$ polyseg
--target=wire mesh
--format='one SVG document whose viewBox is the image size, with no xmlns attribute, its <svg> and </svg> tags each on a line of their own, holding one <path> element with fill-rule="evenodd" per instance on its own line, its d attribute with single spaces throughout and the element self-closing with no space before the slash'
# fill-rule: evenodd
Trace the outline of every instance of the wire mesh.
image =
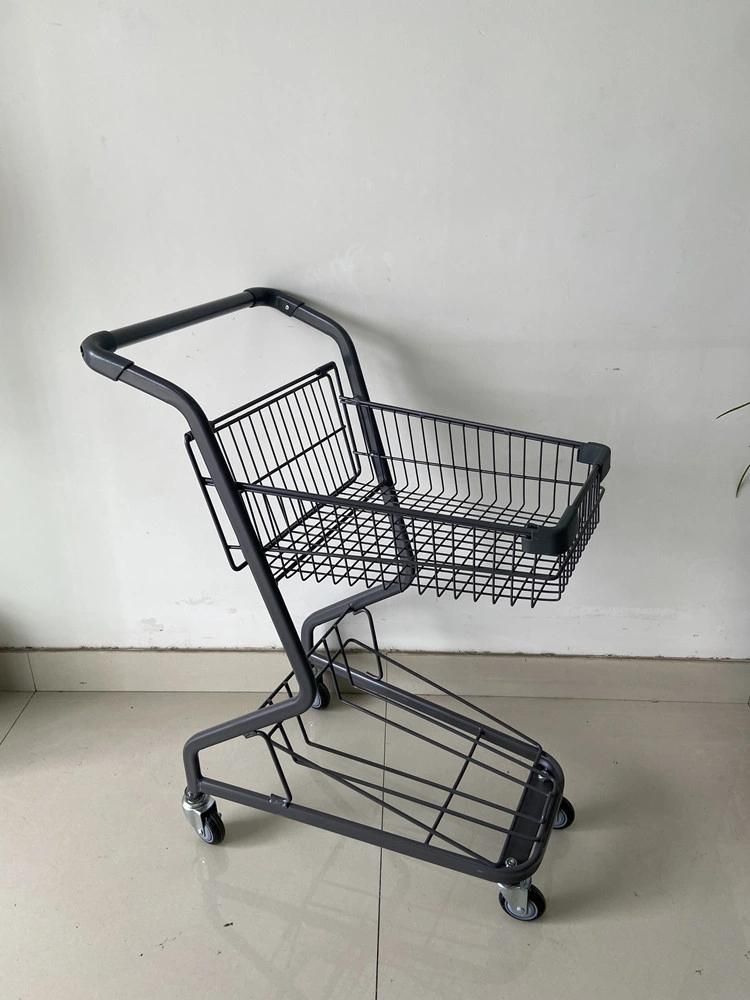
<svg viewBox="0 0 750 1000">
<path fill-rule="evenodd" d="M 325 727 L 325 737 L 315 736 L 315 724 L 302 715 L 257 734 L 264 738 L 287 802 L 303 801 L 307 790 L 301 767 L 333 782 L 356 816 L 357 804 L 364 798 L 382 808 L 383 829 L 491 866 L 499 866 L 511 832 L 529 856 L 545 841 L 559 789 L 555 780 L 538 764 L 543 750 L 537 742 L 379 650 L 370 615 L 365 612 L 370 624 L 370 641 L 343 636 L 342 624 L 348 614 L 333 625 L 314 648 L 310 656 L 325 664 L 320 672 L 332 692 L 332 709 L 359 713 L 356 726 Z M 273 704 L 294 694 L 291 674 L 263 704 Z M 384 757 L 366 755 L 361 747 L 378 745 L 368 726 L 381 735 L 385 729 Z M 417 685 L 421 698 L 406 706 L 400 702 L 399 694 Z M 365 682 L 367 677 L 385 682 L 375 694 Z M 524 834 L 515 822 L 519 818 L 530 821 L 532 832 Z M 503 743 L 508 736 L 522 752 L 511 751 Z M 348 729 L 349 741 L 340 735 Z"/>
<path fill-rule="evenodd" d="M 601 487 L 598 469 L 577 460 L 580 443 L 344 397 L 335 365 L 329 364 L 213 422 L 217 439 L 276 579 L 299 577 L 372 586 L 394 583 L 461 597 L 538 601 L 559 599 L 599 519 Z M 237 570 L 246 564 L 188 434 L 190 455 L 230 562 Z M 527 552 L 527 543 L 538 529 L 555 525 L 572 509 L 578 519 L 572 543 L 558 556 Z"/>
</svg>

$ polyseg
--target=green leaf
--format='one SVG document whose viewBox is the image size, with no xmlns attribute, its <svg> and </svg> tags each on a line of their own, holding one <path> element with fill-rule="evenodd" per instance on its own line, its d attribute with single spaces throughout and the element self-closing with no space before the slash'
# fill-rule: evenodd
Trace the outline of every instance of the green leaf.
<svg viewBox="0 0 750 1000">
<path fill-rule="evenodd" d="M 750 462 L 746 467 L 741 475 L 739 480 L 737 484 L 735 496 L 738 497 L 740 490 L 742 486 L 743 482 L 750 471 Z"/>
<path fill-rule="evenodd" d="M 715 419 L 718 419 L 731 413 L 750 405 L 750 400 L 746 402 L 733 407 L 719 414 Z"/>
</svg>

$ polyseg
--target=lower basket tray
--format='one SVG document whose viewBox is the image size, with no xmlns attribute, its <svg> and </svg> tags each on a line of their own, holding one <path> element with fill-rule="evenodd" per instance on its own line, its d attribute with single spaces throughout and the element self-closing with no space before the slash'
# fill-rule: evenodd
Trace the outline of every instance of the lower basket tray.
<svg viewBox="0 0 750 1000">
<path fill-rule="evenodd" d="M 556 762 L 534 740 L 378 650 L 368 611 L 372 642 L 343 636 L 341 620 L 330 629 L 311 654 L 323 700 L 333 715 L 306 714 L 252 734 L 264 741 L 280 785 L 280 794 L 228 795 L 226 786 L 216 787 L 215 794 L 297 819 L 481 878 L 500 881 L 498 872 L 512 867 L 519 878 L 532 874 L 540 864 L 562 794 L 562 775 Z M 291 675 L 263 703 L 272 705 L 295 694 Z M 326 812 L 304 804 L 313 784 L 319 800 L 322 791 Z M 365 810 L 377 823 L 361 824 L 363 798 L 371 804 Z M 345 724 L 338 712 L 357 713 Z M 336 813 L 326 811 L 335 803 Z"/>
</svg>

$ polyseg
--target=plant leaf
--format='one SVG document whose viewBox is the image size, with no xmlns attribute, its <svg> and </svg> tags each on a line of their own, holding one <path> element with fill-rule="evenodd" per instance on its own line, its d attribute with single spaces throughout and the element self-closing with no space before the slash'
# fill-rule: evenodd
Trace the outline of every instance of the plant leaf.
<svg viewBox="0 0 750 1000">
<path fill-rule="evenodd" d="M 735 496 L 738 497 L 740 490 L 742 486 L 743 482 L 750 471 L 750 462 L 743 471 L 737 484 Z"/>
<path fill-rule="evenodd" d="M 744 403 L 743 403 L 726 410 L 719 414 L 716 418 L 717 419 L 750 405 L 750 400 Z"/>
</svg>

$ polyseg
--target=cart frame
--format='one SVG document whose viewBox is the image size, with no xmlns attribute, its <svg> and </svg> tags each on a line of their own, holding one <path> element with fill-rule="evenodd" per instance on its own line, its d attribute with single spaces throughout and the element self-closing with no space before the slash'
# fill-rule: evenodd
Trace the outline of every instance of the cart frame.
<svg viewBox="0 0 750 1000">
<path fill-rule="evenodd" d="M 499 884 L 503 906 L 511 916 L 528 919 L 532 876 L 541 863 L 551 830 L 559 825 L 565 808 L 573 809 L 564 797 L 564 775 L 559 763 L 536 743 L 504 726 L 481 725 L 464 714 L 433 703 L 349 663 L 338 625 L 347 615 L 364 612 L 372 625 L 368 607 L 403 592 L 412 584 L 416 571 L 409 534 L 399 513 L 399 500 L 356 350 L 347 331 L 338 323 L 287 292 L 261 287 L 118 329 L 91 334 L 80 347 L 86 364 L 102 376 L 135 388 L 175 408 L 186 420 L 190 439 L 196 445 L 290 663 L 293 674 L 257 709 L 196 733 L 186 741 L 183 756 L 186 778 L 184 810 L 200 835 L 207 839 L 206 819 L 217 814 L 214 798 L 224 799 L 298 821 Z M 310 613 L 297 631 L 210 420 L 194 398 L 178 386 L 117 353 L 124 347 L 214 318 L 263 305 L 302 322 L 332 339 L 338 348 L 359 415 L 361 429 L 372 460 L 381 496 L 392 516 L 393 531 L 401 553 L 391 582 L 373 586 Z M 327 673 L 338 692 L 340 683 L 419 716 L 431 724 L 476 739 L 528 763 L 528 776 L 498 860 L 492 862 L 417 840 L 299 804 L 288 795 L 270 795 L 217 780 L 202 773 L 200 754 L 210 747 L 239 737 L 264 736 L 304 714 L 320 700 L 321 675 Z M 557 524 L 538 529 L 527 549 L 556 555 L 570 545 L 576 531 L 569 512 Z M 609 449 L 601 444 L 557 439 L 563 444 L 578 448 L 578 460 L 588 464 L 596 477 L 596 488 L 609 469 Z M 324 638 L 316 643 L 316 630 L 328 625 Z M 332 631 L 338 642 L 334 653 L 329 643 Z M 381 657 L 373 631 L 373 653 Z"/>
</svg>

